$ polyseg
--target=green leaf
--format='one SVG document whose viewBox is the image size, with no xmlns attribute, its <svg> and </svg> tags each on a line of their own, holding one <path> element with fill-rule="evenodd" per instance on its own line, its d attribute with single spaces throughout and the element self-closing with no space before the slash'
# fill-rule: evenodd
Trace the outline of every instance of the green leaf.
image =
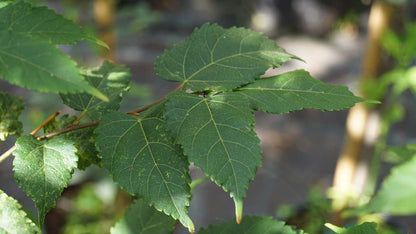
<svg viewBox="0 0 416 234">
<path fill-rule="evenodd" d="M 196 95 L 180 92 L 174 92 L 167 96 L 166 114 L 168 127 L 183 147 L 185 155 L 197 166 L 216 183 L 226 191 L 230 191 L 230 195 L 234 200 L 236 207 L 236 213 L 237 221 L 241 218 L 242 204 L 242 200 L 246 195 L 246 190 L 250 182 L 255 176 L 257 167 L 261 166 L 261 150 L 259 146 L 259 141 L 253 129 L 254 119 L 253 111 L 250 109 L 248 100 L 242 95 L 231 93 L 224 93 L 210 96 L 206 98 L 200 97 Z"/>
<path fill-rule="evenodd" d="M 275 76 L 259 79 L 252 83 L 238 89 L 238 93 L 242 94 L 248 97 L 255 109 L 259 109 L 268 112 L 278 114 L 308 108 L 318 109 L 323 111 L 338 110 L 353 106 L 355 103 L 364 101 L 364 99 L 354 96 L 346 87 L 338 86 L 331 86 L 324 83 L 311 77 L 308 72 L 301 70 L 290 72 Z"/>
<path fill-rule="evenodd" d="M 1 189 L 0 191 L 0 233 L 42 233 L 39 229 L 27 216 L 25 212 L 21 210 L 21 206 L 16 200 L 11 197 L 7 196 Z"/>
<path fill-rule="evenodd" d="M 191 231 L 194 231 L 194 226 L 187 214 L 187 207 L 189 206 L 190 194 L 190 189 L 189 184 L 191 181 L 189 174 L 188 163 L 179 146 L 174 144 L 165 127 L 166 123 L 163 117 L 164 107 L 162 103 L 142 113 L 139 119 L 125 114 L 116 112 L 104 115 L 101 122 L 95 131 L 98 135 L 96 144 L 101 156 L 104 167 L 108 169 L 115 182 L 132 194 L 141 196 L 151 205 L 178 220 Z"/>
<path fill-rule="evenodd" d="M 14 4 L 10 4 L 0 9 L 0 31 L 12 31 L 23 36 L 32 36 L 42 40 L 46 40 L 54 44 L 71 44 L 81 40 L 88 39 L 92 40 L 93 37 L 84 33 L 80 26 L 49 9 L 46 7 L 34 7 L 27 3 L 20 1 Z"/>
<path fill-rule="evenodd" d="M 19 185 L 34 202 L 38 211 L 38 225 L 42 227 L 45 215 L 49 210 L 55 206 L 55 202 L 60 196 L 77 164 L 76 148 L 73 146 L 73 142 L 70 141 L 63 136 L 55 137 L 45 142 L 37 141 L 33 136 L 29 135 L 20 137 L 16 143 L 17 148 L 14 152 L 15 158 L 13 162 L 14 168 L 15 178 Z"/>
<path fill-rule="evenodd" d="M 376 195 L 364 209 L 368 212 L 387 212 L 393 215 L 405 215 L 416 214 L 416 185 L 414 182 L 414 177 L 416 174 L 416 156 L 412 156 L 414 157 L 410 160 L 393 168 L 390 175 L 383 181 L 380 189 Z"/>
<path fill-rule="evenodd" d="M 205 229 L 202 228 L 197 234 L 229 234 L 233 233 L 238 234 L 295 234 L 300 234 L 305 233 L 300 230 L 296 230 L 292 227 L 287 225 L 283 222 L 275 220 L 271 217 L 245 216 L 240 224 L 238 224 L 233 220 L 213 226 L 212 225 Z"/>
<path fill-rule="evenodd" d="M 4 141 L 8 135 L 12 135 L 17 137 L 21 134 L 22 130 L 22 123 L 18 119 L 21 111 L 25 107 L 23 99 L 12 96 L 6 93 L 0 92 L 0 140 Z"/>
<path fill-rule="evenodd" d="M 131 206 L 122 219 L 117 222 L 115 226 L 111 230 L 111 234 L 133 234 L 137 233 L 146 234 L 172 234 L 175 227 L 175 220 L 168 216 L 158 211 L 151 207 L 146 203 L 142 200 L 136 200 Z"/>
<path fill-rule="evenodd" d="M 69 56 L 63 53 L 54 46 L 44 41 L 34 40 L 33 38 L 24 36 L 10 31 L 0 32 L 0 76 L 11 83 L 37 91 L 57 93 L 62 93 L 87 92 L 104 100 L 109 99 L 99 91 L 93 87 L 89 86 L 80 74 L 75 62 L 70 59 Z"/>
<path fill-rule="evenodd" d="M 100 68 L 85 71 L 84 76 L 87 82 L 108 97 L 109 101 L 106 102 L 96 97 L 86 93 L 82 93 L 61 95 L 63 102 L 74 109 L 80 111 L 84 111 L 94 120 L 98 119 L 103 113 L 107 113 L 111 111 L 118 111 L 122 97 L 122 93 L 127 90 L 130 81 L 131 75 L 128 69 L 123 66 L 115 65 L 105 61 Z"/>
<path fill-rule="evenodd" d="M 378 233 L 376 229 L 377 228 L 377 224 L 373 222 L 365 222 L 365 223 L 351 227 L 347 228 L 341 228 L 336 226 L 329 223 L 326 223 L 325 226 L 333 232 L 331 233 L 338 234 L 376 234 Z"/>
<path fill-rule="evenodd" d="M 410 145 L 400 146 L 392 146 L 387 148 L 387 152 L 383 155 L 383 160 L 390 163 L 399 164 L 407 161 L 411 159 L 412 159 L 412 157 L 416 155 L 416 144 L 408 144 Z"/>
<path fill-rule="evenodd" d="M 77 149 L 77 154 L 79 159 L 78 161 L 77 168 L 81 170 L 85 170 L 89 165 L 94 164 L 100 166 L 100 162 L 101 160 L 98 156 L 98 152 L 95 146 L 96 139 L 96 135 L 93 131 L 97 128 L 91 127 L 79 130 L 72 132 L 68 134 L 68 138 L 75 142 L 75 146 Z"/>
<path fill-rule="evenodd" d="M 90 127 L 81 129 L 69 132 L 65 135 L 69 140 L 73 141 L 77 150 L 76 154 L 78 155 L 77 169 L 84 170 L 93 163 L 100 166 L 100 158 L 98 157 L 98 153 L 95 147 L 96 135 L 94 132 L 95 127 Z M 75 116 L 70 117 L 67 115 L 63 115 L 63 116 L 55 118 L 43 127 L 45 134 L 53 132 L 58 130 L 63 129 L 74 122 L 78 118 Z"/>
<path fill-rule="evenodd" d="M 247 29 L 234 27 L 229 29 L 225 29 L 215 24 L 206 24 L 196 29 L 186 41 L 176 45 L 170 50 L 164 52 L 162 56 L 158 57 L 155 65 L 155 69 L 158 75 L 164 79 L 171 81 L 183 82 L 184 88 L 196 91 L 201 91 L 210 89 L 221 90 L 228 90 L 252 82 L 266 71 L 269 67 L 278 67 L 295 56 L 287 53 L 273 41 L 260 34 Z"/>
</svg>

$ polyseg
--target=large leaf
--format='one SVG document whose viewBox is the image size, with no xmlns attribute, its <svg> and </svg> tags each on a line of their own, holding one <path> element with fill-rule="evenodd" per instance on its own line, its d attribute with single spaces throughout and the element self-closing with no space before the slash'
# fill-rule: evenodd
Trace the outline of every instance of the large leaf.
<svg viewBox="0 0 416 234">
<path fill-rule="evenodd" d="M 14 4 L 10 4 L 0 9 L 0 31 L 10 30 L 23 36 L 33 36 L 43 40 L 47 40 L 54 44 L 65 44 L 74 43 L 83 39 L 86 38 L 86 34 L 82 31 L 80 26 L 60 15 L 58 15 L 53 11 L 46 8 L 48 7 L 33 7 L 28 3 L 20 1 Z"/>
<path fill-rule="evenodd" d="M 159 76 L 166 80 L 184 82 L 184 89 L 191 89 L 194 91 L 201 91 L 211 89 L 220 90 L 237 88 L 243 84 L 252 82 L 266 71 L 269 67 L 278 67 L 283 63 L 294 57 L 286 52 L 273 41 L 260 34 L 247 29 L 234 27 L 229 29 L 225 29 L 215 24 L 204 24 L 200 29 L 196 29 L 186 41 L 174 46 L 171 50 L 165 51 L 163 55 L 159 57 L 156 62 L 156 71 Z"/>
<path fill-rule="evenodd" d="M 6 93 L 0 93 L 0 140 L 5 140 L 8 135 L 20 136 L 22 129 L 22 123 L 18 119 L 20 113 L 24 108 L 24 103 L 23 99 L 12 96 Z"/>
<path fill-rule="evenodd" d="M 158 211 L 151 207 L 146 203 L 142 200 L 136 200 L 131 206 L 122 219 L 117 222 L 115 226 L 111 230 L 111 234 L 134 234 L 138 233 L 145 234 L 172 234 L 175 227 L 175 220 L 168 216 Z"/>
<path fill-rule="evenodd" d="M 44 217 L 49 210 L 55 206 L 55 202 L 60 196 L 63 190 L 66 186 L 77 163 L 76 149 L 71 141 L 67 140 L 64 136 L 55 137 L 45 142 L 39 141 L 33 136 L 29 135 L 20 137 L 16 142 L 17 148 L 14 152 L 15 158 L 13 162 L 14 168 L 15 178 L 19 185 L 35 203 L 38 213 L 38 221 L 39 226 L 43 226 Z"/>
<path fill-rule="evenodd" d="M 0 233 L 41 233 L 38 227 L 27 217 L 25 211 L 21 210 L 21 206 L 16 200 L 11 197 L 7 196 L 1 189 L 0 191 Z"/>
<path fill-rule="evenodd" d="M 84 93 L 61 95 L 64 103 L 76 110 L 84 111 L 94 120 L 98 119 L 101 115 L 103 113 L 109 112 L 115 110 L 116 112 L 119 108 L 122 97 L 122 93 L 127 89 L 130 81 L 131 75 L 128 69 L 123 66 L 115 65 L 105 61 L 102 66 L 96 69 L 85 71 L 84 75 L 89 84 L 97 89 L 108 97 L 109 101 L 105 102 L 92 95 Z"/>
<path fill-rule="evenodd" d="M 168 127 L 183 147 L 185 153 L 191 162 L 202 169 L 204 173 L 225 190 L 229 191 L 236 205 L 236 213 L 237 221 L 241 221 L 242 204 L 242 200 L 245 196 L 249 181 L 255 177 L 257 167 L 261 166 L 261 150 L 259 146 L 259 141 L 253 129 L 254 120 L 253 111 L 250 109 L 248 100 L 242 95 L 231 93 L 224 93 L 211 96 L 205 98 L 195 95 L 182 92 L 175 92 L 167 96 L 166 114 Z"/>
<path fill-rule="evenodd" d="M 334 225 L 328 223 L 324 225 L 330 230 L 328 233 L 339 234 L 376 234 L 378 233 L 376 229 L 377 225 L 376 223 L 371 222 L 365 222 L 365 223 L 347 228 L 341 228 Z"/>
<path fill-rule="evenodd" d="M 206 229 L 202 229 L 197 233 L 199 234 L 261 234 L 300 234 L 305 233 L 301 230 L 296 230 L 292 227 L 287 225 L 283 222 L 275 220 L 271 217 L 245 216 L 241 223 L 237 224 L 232 220 L 225 223 L 222 223 L 215 226 L 211 226 Z"/>
<path fill-rule="evenodd" d="M 410 160 L 393 168 L 390 175 L 383 181 L 380 189 L 376 195 L 365 208 L 366 211 L 373 212 L 387 212 L 393 215 L 405 215 L 416 214 L 416 185 L 414 182 L 414 178 L 416 174 L 416 156 L 412 156 L 414 157 Z"/>
<path fill-rule="evenodd" d="M 191 231 L 194 231 L 194 226 L 187 214 L 187 207 L 189 206 L 190 192 L 189 184 L 191 180 L 189 174 L 188 163 L 179 146 L 175 145 L 167 132 L 163 115 L 163 103 L 141 114 L 142 115 L 139 119 L 125 114 L 116 112 L 104 115 L 101 122 L 95 131 L 98 135 L 96 144 L 102 158 L 102 163 L 109 171 L 115 182 L 132 194 L 139 195 L 143 197 L 149 204 L 178 220 Z"/>
<path fill-rule="evenodd" d="M 318 109 L 323 111 L 338 110 L 350 107 L 357 103 L 365 100 L 355 96 L 345 87 L 328 85 L 311 77 L 308 72 L 301 70 L 297 70 L 279 75 L 260 79 L 239 89 L 238 92 L 248 97 L 255 109 L 277 114 L 308 108 Z"/>
<path fill-rule="evenodd" d="M 80 74 L 75 62 L 71 60 L 68 56 L 63 53 L 54 46 L 45 41 L 34 40 L 33 38 L 18 34 L 12 31 L 4 31 L 0 33 L 0 76 L 11 83 L 34 90 L 43 92 L 62 93 L 87 92 L 104 100 L 108 100 L 103 94 L 93 87 L 89 86 Z"/>
</svg>

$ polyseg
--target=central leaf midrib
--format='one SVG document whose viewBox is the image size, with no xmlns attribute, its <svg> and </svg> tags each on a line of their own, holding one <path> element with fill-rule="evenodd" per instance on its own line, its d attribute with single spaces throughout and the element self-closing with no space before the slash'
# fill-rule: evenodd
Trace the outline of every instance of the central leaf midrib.
<svg viewBox="0 0 416 234">
<path fill-rule="evenodd" d="M 285 92 L 304 93 L 319 94 L 324 95 L 341 96 L 350 97 L 349 95 L 336 93 L 331 92 L 319 91 L 306 90 L 292 89 L 273 88 L 241 88 L 237 90 L 242 91 L 246 90 L 251 91 L 270 91 Z"/>
<path fill-rule="evenodd" d="M 174 200 L 166 180 L 165 179 L 154 157 L 153 152 L 151 148 L 150 143 L 147 138 L 146 133 L 143 126 L 142 121 L 141 119 L 140 121 L 138 121 L 140 127 L 149 152 L 153 162 L 166 188 L 169 194 L 169 196 L 180 218 L 182 219 L 181 214 L 181 213 Z"/>
<path fill-rule="evenodd" d="M 209 112 L 211 120 L 214 126 L 220 141 L 225 151 L 228 158 L 228 162 L 226 162 L 230 164 L 233 173 L 232 173 L 233 175 L 236 186 L 235 185 L 237 197 L 240 197 L 238 196 L 239 192 L 238 185 L 235 170 L 233 165 L 232 162 L 231 164 L 232 160 L 227 149 L 227 148 L 224 143 L 224 140 L 223 140 L 218 128 L 217 127 L 216 121 L 215 121 L 209 105 L 207 101 L 207 100 L 204 99 L 204 103 L 206 104 L 207 109 Z"/>
</svg>

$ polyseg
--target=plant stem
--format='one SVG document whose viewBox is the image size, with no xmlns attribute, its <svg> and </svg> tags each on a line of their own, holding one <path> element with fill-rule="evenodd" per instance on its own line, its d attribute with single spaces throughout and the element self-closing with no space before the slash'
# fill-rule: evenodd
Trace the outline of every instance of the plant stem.
<svg viewBox="0 0 416 234">
<path fill-rule="evenodd" d="M 30 133 L 30 135 L 34 135 L 41 129 L 51 121 L 58 115 L 61 113 L 58 111 L 53 114 L 40 125 L 34 130 Z"/>
<path fill-rule="evenodd" d="M 127 112 L 127 114 L 132 115 L 136 115 L 136 114 L 144 111 L 150 108 L 151 107 L 156 105 L 164 101 L 166 97 L 166 95 L 164 96 L 160 99 L 152 103 L 141 107 L 135 110 Z M 183 85 L 183 83 L 177 87 L 174 91 L 178 91 L 182 89 Z"/>
<path fill-rule="evenodd" d="M 76 125 L 59 130 L 51 133 L 46 134 L 42 136 L 36 137 L 38 140 L 42 140 L 49 139 L 53 137 L 67 133 L 73 131 L 89 127 L 93 126 L 97 126 L 100 122 L 100 120 L 95 120 L 97 121 L 94 121 L 78 125 Z"/>
<path fill-rule="evenodd" d="M 9 157 L 12 153 L 17 147 L 15 144 L 14 146 L 9 149 L 4 153 L 0 156 L 0 163 L 2 162 Z"/>
<path fill-rule="evenodd" d="M 46 140 L 51 138 L 57 136 L 73 131 L 89 127 L 96 126 L 100 123 L 101 120 L 97 120 L 90 122 L 86 123 L 77 125 L 71 125 L 57 131 L 40 136 L 36 137 L 36 139 L 41 140 Z M 133 115 L 137 115 L 137 114 L 146 110 L 153 106 L 154 106 L 164 101 L 166 97 L 166 94 L 164 97 L 150 104 L 144 106 L 132 111 L 127 112 L 126 114 Z M 42 128 L 56 117 L 60 112 L 58 111 L 53 114 L 39 126 L 34 130 L 30 133 L 30 135 L 34 135 Z M 0 156 L 0 163 L 3 161 L 12 154 L 12 152 L 18 147 L 15 145 L 9 149 L 4 153 Z M 75 123 L 81 119 L 85 114 L 87 112 L 83 112 L 78 118 L 75 122 Z M 182 89 L 183 85 L 182 83 L 181 85 L 177 87 L 174 91 L 178 91 Z"/>
</svg>

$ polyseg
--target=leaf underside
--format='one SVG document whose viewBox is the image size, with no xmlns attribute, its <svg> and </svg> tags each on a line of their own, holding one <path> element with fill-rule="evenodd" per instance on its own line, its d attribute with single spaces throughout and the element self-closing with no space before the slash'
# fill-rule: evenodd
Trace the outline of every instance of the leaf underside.
<svg viewBox="0 0 416 234">
<path fill-rule="evenodd" d="M 240 224 L 238 224 L 233 220 L 213 226 L 212 225 L 205 229 L 201 229 L 197 234 L 227 234 L 231 233 L 248 234 L 300 234 L 305 233 L 300 230 L 296 230 L 292 227 L 287 225 L 283 222 L 275 220 L 271 217 L 245 216 Z"/>
<path fill-rule="evenodd" d="M 38 213 L 38 225 L 42 226 L 46 213 L 55 206 L 55 202 L 60 196 L 63 190 L 67 185 L 73 171 L 77 164 L 76 148 L 73 146 L 73 142 L 67 139 L 63 136 L 55 137 L 45 142 L 39 141 L 34 137 L 30 135 L 20 137 L 16 143 L 17 148 L 14 152 L 15 158 L 13 162 L 15 178 L 19 185 L 25 192 L 35 203 Z"/>
<path fill-rule="evenodd" d="M 145 201 L 141 200 L 136 200 L 131 206 L 122 219 L 117 222 L 115 226 L 111 230 L 111 234 L 133 234 L 137 233 L 146 234 L 171 234 L 175 227 L 175 220 L 168 216 L 156 210 L 148 205 Z"/>
<path fill-rule="evenodd" d="M 254 179 L 257 167 L 261 166 L 261 150 L 259 146 L 259 141 L 253 129 L 254 119 L 253 111 L 249 107 L 249 102 L 241 95 L 233 93 L 224 93 L 203 98 L 196 95 L 182 92 L 176 92 L 168 95 L 167 98 L 166 114 L 168 127 L 184 149 L 184 153 L 188 156 L 189 160 L 202 169 L 205 174 L 211 177 L 212 180 L 219 185 L 226 191 L 230 191 L 230 195 L 236 200 L 245 197 L 247 188 L 250 180 Z"/>
<path fill-rule="evenodd" d="M 346 87 L 340 86 L 331 86 L 311 77 L 309 73 L 303 70 L 292 71 L 280 75 L 259 79 L 252 83 L 238 89 L 237 92 L 246 96 L 252 104 L 254 109 L 276 114 L 286 113 L 292 111 L 300 110 L 306 108 L 311 108 L 325 111 L 340 110 L 346 108 L 352 107 L 355 103 L 364 101 L 364 99 L 354 96 Z"/>
<path fill-rule="evenodd" d="M 7 196 L 1 189 L 0 191 L 0 233 L 42 233 L 39 229 L 27 216 L 25 212 L 21 210 L 21 206 L 16 200 L 11 197 Z"/>
<path fill-rule="evenodd" d="M 260 77 L 269 67 L 278 67 L 283 63 L 295 57 L 287 53 L 274 42 L 261 34 L 247 29 L 234 27 L 229 29 L 225 29 L 216 24 L 210 24 L 206 23 L 200 28 L 195 29 L 186 41 L 178 44 L 170 50 L 166 50 L 157 60 L 155 64 L 156 74 L 165 80 L 183 82 L 185 89 L 190 89 L 194 91 L 201 91 L 210 89 L 221 90 L 229 90 L 254 81 L 254 79 Z"/>
<path fill-rule="evenodd" d="M 74 109 L 80 111 L 85 111 L 92 120 L 100 119 L 99 118 L 103 113 L 107 113 L 111 111 L 118 111 L 122 97 L 122 93 L 127 90 L 130 81 L 131 75 L 128 69 L 120 65 L 115 65 L 105 61 L 101 67 L 86 71 L 84 75 L 87 82 L 108 97 L 109 101 L 106 102 L 92 95 L 85 93 L 83 93 L 60 95 L 64 103 Z"/>
<path fill-rule="evenodd" d="M 116 112 L 104 115 L 101 122 L 95 131 L 98 135 L 96 144 L 101 156 L 104 167 L 108 169 L 114 181 L 131 194 L 142 196 L 151 205 L 178 220 L 191 231 L 195 230 L 193 224 L 187 214 L 187 207 L 189 206 L 190 192 L 189 184 L 191 181 L 189 174 L 188 163 L 181 150 L 178 146 L 173 143 L 166 129 L 166 125 L 163 115 L 164 105 L 162 103 L 142 113 L 139 119 L 125 114 Z"/>
<path fill-rule="evenodd" d="M 0 93 L 0 140 L 4 141 L 8 135 L 12 135 L 17 137 L 21 134 L 22 130 L 22 123 L 18 119 L 20 113 L 24 108 L 24 103 L 23 99 L 12 96 L 6 93 Z"/>
</svg>

